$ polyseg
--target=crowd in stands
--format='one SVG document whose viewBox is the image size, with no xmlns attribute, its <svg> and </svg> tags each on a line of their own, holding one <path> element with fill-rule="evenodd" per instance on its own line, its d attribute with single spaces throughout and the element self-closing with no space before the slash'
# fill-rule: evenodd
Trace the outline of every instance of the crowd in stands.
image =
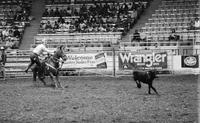
<svg viewBox="0 0 200 123">
<path fill-rule="evenodd" d="M 66 9 L 56 8 L 55 10 L 46 8 L 46 9 L 43 14 L 43 17 L 57 17 L 58 19 L 54 21 L 51 21 L 51 19 L 47 20 L 43 20 L 41 23 L 40 29 L 40 33 L 47 33 L 68 32 L 79 32 L 83 33 L 90 32 L 117 32 L 121 31 L 123 32 L 127 32 L 137 20 L 145 8 L 146 7 L 144 3 L 140 2 L 134 3 L 136 2 L 124 3 L 126 2 L 122 3 L 105 3 L 83 4 L 79 7 L 81 8 L 71 7 L 67 7 Z M 72 16 L 76 16 L 79 18 L 74 18 L 66 20 L 65 17 L 74 17 Z"/>
<path fill-rule="evenodd" d="M 21 41 L 25 27 L 29 24 L 30 19 L 31 1 L 29 0 L 5 0 L 0 2 L 0 12 L 1 10 L 0 19 L 0 45 L 3 45 L 7 47 L 8 48 L 13 49 L 18 48 L 21 42 Z"/>
<path fill-rule="evenodd" d="M 195 18 L 195 19 L 191 21 L 189 29 L 192 30 L 200 29 L 200 21 L 198 17 Z"/>
</svg>

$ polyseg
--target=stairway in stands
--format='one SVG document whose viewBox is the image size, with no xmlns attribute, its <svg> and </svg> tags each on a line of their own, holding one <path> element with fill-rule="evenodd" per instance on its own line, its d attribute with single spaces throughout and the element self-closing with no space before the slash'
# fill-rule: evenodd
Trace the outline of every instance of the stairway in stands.
<svg viewBox="0 0 200 123">
<path fill-rule="evenodd" d="M 146 9 L 145 10 L 143 14 L 142 14 L 137 22 L 133 27 L 128 33 L 128 34 L 123 37 L 122 36 L 122 41 L 125 42 L 130 42 L 130 36 L 134 34 L 133 33 L 135 32 L 135 29 L 141 29 L 141 27 L 145 26 L 145 23 L 149 20 L 147 19 L 151 17 L 154 12 L 155 14 L 155 10 L 159 8 L 157 7 L 161 4 L 162 0 L 152 0 L 152 2 L 151 2 L 149 7 Z"/>
<path fill-rule="evenodd" d="M 32 12 L 31 14 L 35 19 L 31 21 L 30 26 L 25 29 L 25 32 L 23 36 L 22 43 L 19 49 L 23 50 L 27 50 L 30 49 L 30 43 L 31 45 L 34 41 L 34 37 L 38 32 L 40 24 L 41 18 L 42 18 L 42 14 L 45 8 L 45 4 L 44 0 L 33 0 L 32 8 L 31 12 Z"/>
</svg>

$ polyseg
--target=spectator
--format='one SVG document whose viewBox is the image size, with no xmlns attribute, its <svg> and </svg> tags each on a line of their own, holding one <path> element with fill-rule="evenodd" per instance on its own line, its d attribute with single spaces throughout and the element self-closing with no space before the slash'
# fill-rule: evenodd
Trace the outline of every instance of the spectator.
<svg viewBox="0 0 200 123">
<path fill-rule="evenodd" d="M 172 31 L 169 37 L 168 36 L 169 41 L 176 41 L 180 40 L 180 36 L 176 34 L 176 33 L 175 29 L 172 29 Z"/>
<path fill-rule="evenodd" d="M 1 23 L 2 26 L 7 26 L 7 24 L 6 20 L 2 20 Z"/>
<path fill-rule="evenodd" d="M 140 33 L 139 34 L 138 30 L 135 30 L 134 34 L 133 35 L 132 42 L 135 41 L 139 42 L 141 40 Z"/>
<path fill-rule="evenodd" d="M 74 12 L 74 16 L 79 16 L 79 13 L 77 9 L 75 7 L 73 14 Z"/>
<path fill-rule="evenodd" d="M 47 21 L 47 23 L 45 27 L 45 28 L 48 34 L 49 33 L 52 31 L 52 26 L 50 22 L 51 21 Z"/>
<path fill-rule="evenodd" d="M 72 11 L 69 6 L 66 11 L 66 16 L 71 16 L 72 15 Z"/>
<path fill-rule="evenodd" d="M 60 16 L 60 12 L 58 8 L 56 8 L 55 12 L 55 16 L 58 17 Z"/>
<path fill-rule="evenodd" d="M 101 32 L 106 32 L 106 28 L 101 24 L 99 24 L 99 26 L 98 30 Z"/>
<path fill-rule="evenodd" d="M 54 24 L 53 29 L 55 30 L 59 29 L 59 25 L 57 21 L 55 21 Z"/>
<path fill-rule="evenodd" d="M 19 33 L 18 27 L 15 27 L 15 29 L 13 33 L 13 36 L 17 38 L 20 38 L 21 36 L 20 31 Z"/>
<path fill-rule="evenodd" d="M 1 49 L 0 54 L 1 54 L 0 57 L 0 71 L 2 74 L 3 79 L 4 81 L 6 76 L 5 71 L 5 65 L 7 60 L 7 56 L 5 50 L 6 49 L 2 46 L 1 48 L 0 46 L 0 51 Z"/>
<path fill-rule="evenodd" d="M 8 36 L 13 37 L 14 35 L 13 31 L 14 30 L 10 29 L 8 35 Z"/>
<path fill-rule="evenodd" d="M 8 38 L 9 32 L 8 28 L 3 28 L 2 33 L 2 39 L 5 40 L 6 38 L 7 36 Z"/>
<path fill-rule="evenodd" d="M 55 15 L 54 11 L 55 10 L 51 9 L 49 15 L 51 16 L 49 17 L 54 17 Z"/>
<path fill-rule="evenodd" d="M 63 23 L 61 24 L 65 23 L 65 21 L 61 15 L 58 19 L 58 23 Z"/>
<path fill-rule="evenodd" d="M 49 16 L 48 8 L 47 10 L 46 8 L 43 14 L 43 17 L 45 17 Z"/>
<path fill-rule="evenodd" d="M 85 32 L 86 24 L 83 22 L 82 21 L 79 25 L 80 29 L 81 32 Z"/>
<path fill-rule="evenodd" d="M 14 44 L 14 43 L 9 36 L 6 40 L 6 46 L 8 49 L 12 49 Z"/>
<path fill-rule="evenodd" d="M 198 17 L 196 19 L 195 17 L 194 25 L 195 30 L 196 29 L 200 29 L 200 21 Z"/>
</svg>

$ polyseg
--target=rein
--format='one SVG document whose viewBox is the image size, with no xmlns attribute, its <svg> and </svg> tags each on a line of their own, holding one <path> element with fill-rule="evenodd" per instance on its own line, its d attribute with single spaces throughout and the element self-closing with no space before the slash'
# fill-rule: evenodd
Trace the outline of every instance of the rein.
<svg viewBox="0 0 200 123">
<path fill-rule="evenodd" d="M 54 57 L 52 55 L 47 57 L 46 57 L 44 61 L 46 65 L 56 70 L 60 70 L 58 69 L 62 68 L 64 62 L 60 60 L 59 59 Z M 59 63 L 62 64 L 58 67 L 60 68 L 56 68 L 52 65 L 47 62 L 52 61 L 55 65 L 55 63 Z"/>
</svg>

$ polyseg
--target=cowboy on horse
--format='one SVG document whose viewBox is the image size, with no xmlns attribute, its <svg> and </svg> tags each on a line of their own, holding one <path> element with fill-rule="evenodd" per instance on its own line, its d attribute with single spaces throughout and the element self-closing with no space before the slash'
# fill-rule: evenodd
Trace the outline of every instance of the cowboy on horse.
<svg viewBox="0 0 200 123">
<path fill-rule="evenodd" d="M 51 86 L 56 87 L 62 87 L 59 81 L 59 70 L 61 69 L 62 65 L 66 59 L 66 56 L 64 52 L 65 48 L 65 46 L 63 45 L 59 46 L 54 52 L 54 54 L 48 54 L 48 56 L 44 59 L 40 61 L 39 62 L 39 66 L 36 62 L 35 66 L 32 67 L 33 77 L 33 81 L 36 82 L 36 78 L 38 75 L 38 77 L 43 84 L 46 85 L 46 83 L 44 79 L 45 79 L 45 75 L 50 76 L 51 79 L 53 83 L 52 82 Z M 43 50 L 41 51 L 45 51 L 47 50 Z M 32 65 L 31 63 L 33 62 L 31 62 L 30 65 Z M 29 66 L 28 66 L 29 68 L 31 67 Z M 34 61 L 33 65 L 34 63 L 35 63 Z"/>
<path fill-rule="evenodd" d="M 46 48 L 47 43 L 45 39 L 43 39 L 41 44 L 40 44 L 34 48 L 31 55 L 30 56 L 30 62 L 28 66 L 25 71 L 27 74 L 28 71 L 35 62 L 39 67 L 40 65 L 41 69 L 42 71 L 43 69 L 41 63 L 39 59 L 39 56 L 43 55 L 44 52 L 48 52 L 46 53 L 51 54 L 51 51 Z"/>
</svg>

